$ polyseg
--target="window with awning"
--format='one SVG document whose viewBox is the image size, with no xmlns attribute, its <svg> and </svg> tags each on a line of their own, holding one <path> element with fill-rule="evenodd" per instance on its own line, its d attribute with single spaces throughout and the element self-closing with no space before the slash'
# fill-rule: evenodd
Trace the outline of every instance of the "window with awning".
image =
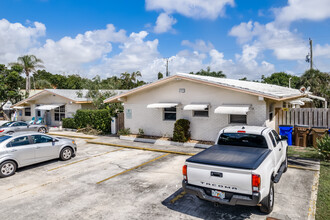
<svg viewBox="0 0 330 220">
<path fill-rule="evenodd" d="M 154 109 L 152 108 L 157 109 L 172 108 L 177 107 L 175 106 L 179 105 L 179 103 L 152 103 L 154 104 L 149 104 L 148 103 L 147 108 Z"/>
<path fill-rule="evenodd" d="M 247 115 L 247 114 L 251 109 L 251 105 L 221 105 L 215 109 L 214 113 L 219 114 L 237 115 Z"/>
</svg>

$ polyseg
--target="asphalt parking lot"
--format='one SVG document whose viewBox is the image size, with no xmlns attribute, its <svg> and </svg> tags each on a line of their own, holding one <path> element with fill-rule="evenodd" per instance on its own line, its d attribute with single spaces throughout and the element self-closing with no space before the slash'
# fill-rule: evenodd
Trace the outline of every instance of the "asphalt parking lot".
<svg viewBox="0 0 330 220">
<path fill-rule="evenodd" d="M 200 200 L 190 195 L 183 195 L 181 188 L 182 177 L 181 172 L 182 165 L 189 156 L 108 146 L 104 145 L 88 144 L 83 139 L 76 139 L 78 146 L 78 152 L 76 157 L 68 161 L 54 160 L 20 169 L 15 175 L 8 178 L 0 179 L 0 219 L 135 219 L 265 219 L 266 215 L 262 214 L 257 207 L 231 206 L 216 206 L 212 203 Z M 283 176 L 279 184 L 275 185 L 275 207 L 270 216 L 281 219 L 307 219 L 310 207 L 312 187 L 316 171 L 296 169 L 291 168 Z"/>
</svg>

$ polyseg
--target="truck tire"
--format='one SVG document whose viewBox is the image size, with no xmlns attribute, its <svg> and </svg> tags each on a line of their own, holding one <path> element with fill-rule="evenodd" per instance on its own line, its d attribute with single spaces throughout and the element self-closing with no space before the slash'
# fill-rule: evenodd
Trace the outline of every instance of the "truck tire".
<svg viewBox="0 0 330 220">
<path fill-rule="evenodd" d="M 267 196 L 267 197 L 264 198 L 261 203 L 260 210 L 262 212 L 268 214 L 272 212 L 274 204 L 274 183 L 271 181 L 269 193 Z"/>
</svg>

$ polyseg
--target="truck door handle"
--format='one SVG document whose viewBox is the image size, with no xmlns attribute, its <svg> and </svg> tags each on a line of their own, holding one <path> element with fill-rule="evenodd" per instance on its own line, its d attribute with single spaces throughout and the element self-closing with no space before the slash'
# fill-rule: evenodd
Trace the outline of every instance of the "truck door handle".
<svg viewBox="0 0 330 220">
<path fill-rule="evenodd" d="M 279 148 L 279 151 L 283 150 L 281 149 L 283 148 Z"/>
</svg>

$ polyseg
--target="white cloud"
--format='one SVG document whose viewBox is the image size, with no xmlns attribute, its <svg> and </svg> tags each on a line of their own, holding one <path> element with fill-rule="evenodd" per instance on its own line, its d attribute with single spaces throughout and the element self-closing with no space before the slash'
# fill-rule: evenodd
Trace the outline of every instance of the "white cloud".
<svg viewBox="0 0 330 220">
<path fill-rule="evenodd" d="M 15 62 L 17 58 L 27 52 L 28 49 L 34 46 L 38 45 L 38 39 L 45 35 L 46 29 L 44 24 L 38 22 L 34 22 L 32 26 L 26 27 L 19 23 L 10 23 L 7 19 L 2 19 L 0 22 L 0 40 L 1 44 L 0 51 L 0 63 Z"/>
<path fill-rule="evenodd" d="M 161 13 L 158 17 L 156 22 L 156 26 L 154 28 L 154 32 L 157 33 L 164 33 L 173 30 L 172 26 L 177 23 L 177 20 L 175 19 L 171 16 L 166 13 Z"/>
<path fill-rule="evenodd" d="M 282 8 L 278 9 L 275 10 L 276 20 L 276 22 L 283 23 L 290 23 L 294 21 L 305 19 L 307 20 L 318 21 L 330 18 L 330 1 L 328 0 L 288 0 L 288 5 Z"/>
<path fill-rule="evenodd" d="M 220 16 L 225 16 L 225 7 L 228 5 L 234 7 L 234 0 L 146 0 L 146 10 L 162 10 L 168 13 L 178 13 L 184 15 L 184 16 L 198 19 L 199 18 L 215 19 Z"/>
<path fill-rule="evenodd" d="M 207 42 L 207 44 L 205 41 L 201 40 L 195 40 L 195 42 L 191 42 L 188 40 L 183 40 L 181 43 L 181 45 L 186 46 L 192 48 L 197 51 L 203 52 L 205 52 L 203 53 L 208 52 L 214 48 L 213 44 L 211 42 Z"/>
<path fill-rule="evenodd" d="M 91 68 L 91 72 L 97 74 L 103 73 L 109 76 L 122 73 L 123 72 L 129 72 L 138 71 L 145 72 L 144 68 L 151 68 L 147 66 L 154 64 L 156 59 L 160 57 L 157 47 L 158 47 L 158 40 L 156 39 L 152 41 L 144 41 L 148 34 L 146 31 L 142 31 L 138 33 L 132 33 L 126 41 L 119 47 L 123 50 L 120 53 L 110 58 L 104 58 L 102 64 Z M 144 76 L 146 79 L 150 79 L 150 73 L 146 72 Z"/>
<path fill-rule="evenodd" d="M 45 62 L 45 66 L 49 72 L 80 72 L 83 64 L 87 64 L 91 62 L 99 59 L 111 52 L 112 48 L 111 42 L 124 42 L 126 39 L 126 33 L 123 29 L 117 32 L 112 24 L 110 24 L 104 29 L 100 30 L 88 31 L 83 34 L 79 34 L 74 38 L 68 37 L 64 37 L 58 41 L 56 41 L 49 39 L 46 42 L 42 47 L 38 48 L 34 48 L 30 50 L 30 53 L 34 54 Z"/>
</svg>

